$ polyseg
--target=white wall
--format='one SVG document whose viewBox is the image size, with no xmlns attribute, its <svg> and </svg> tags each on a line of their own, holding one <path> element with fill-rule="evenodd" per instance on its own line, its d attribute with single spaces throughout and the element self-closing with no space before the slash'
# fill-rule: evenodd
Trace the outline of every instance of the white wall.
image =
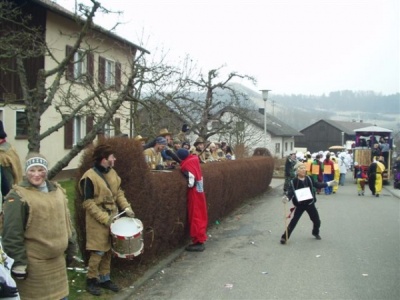
<svg viewBox="0 0 400 300">
<path fill-rule="evenodd" d="M 45 69 L 49 70 L 53 68 L 57 65 L 57 61 L 61 61 L 66 56 L 66 45 L 72 46 L 75 40 L 68 37 L 68 33 L 76 32 L 79 30 L 74 22 L 49 12 L 47 16 L 46 40 L 54 55 L 54 59 L 48 56 L 45 59 Z M 91 47 L 97 48 L 101 52 L 101 56 L 112 59 L 121 63 L 121 80 L 123 85 L 126 80 L 126 73 L 129 73 L 129 67 L 133 59 L 131 54 L 126 47 L 116 47 L 116 43 L 103 35 L 91 36 L 87 40 Z M 7 139 L 16 149 L 23 164 L 28 151 L 27 147 L 28 143 L 27 139 L 21 140 L 15 140 L 16 130 L 16 109 L 25 109 L 20 105 L 14 105 L 1 108 L 5 130 L 8 135 Z M 64 128 L 60 128 L 58 131 L 53 133 L 41 141 L 41 148 L 40 152 L 47 158 L 51 167 L 70 151 L 64 148 Z M 41 133 L 61 120 L 59 113 L 52 106 L 42 115 L 41 128 Z M 121 117 L 121 132 L 129 134 L 129 122 L 126 122 L 125 114 L 120 110 L 115 117 Z M 64 170 L 70 169 L 74 169 L 79 165 L 80 155 L 77 155 Z M 98 76 L 98 54 L 95 54 L 94 61 L 94 77 L 96 82 Z M 79 85 L 74 88 L 74 92 L 84 98 L 85 92 L 83 84 L 80 89 Z M 62 83 L 66 83 L 65 75 L 62 79 Z M 48 85 L 53 81 L 49 78 Z M 83 43 L 81 48 L 85 48 L 85 43 Z M 66 35 L 60 35 L 61 32 Z"/>
</svg>

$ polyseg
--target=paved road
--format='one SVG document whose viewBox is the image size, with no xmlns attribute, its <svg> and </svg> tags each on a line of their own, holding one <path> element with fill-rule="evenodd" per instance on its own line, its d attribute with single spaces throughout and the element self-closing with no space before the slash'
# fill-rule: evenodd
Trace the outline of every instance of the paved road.
<svg viewBox="0 0 400 300">
<path fill-rule="evenodd" d="M 374 198 L 368 190 L 365 197 L 357 196 L 356 186 L 349 177 L 345 186 L 340 187 L 337 194 L 327 196 L 319 195 L 317 206 L 322 221 L 321 232 L 322 241 L 315 240 L 311 235 L 311 223 L 307 214 L 303 215 L 287 245 L 280 245 L 279 239 L 284 230 L 284 207 L 281 201 L 283 180 L 274 179 L 271 185 L 272 189 L 262 196 L 244 205 L 233 214 L 209 230 L 209 239 L 204 253 L 190 253 L 183 251 L 177 251 L 175 260 L 171 264 L 161 263 L 159 271 L 139 287 L 120 293 L 116 299 L 137 299 L 141 300 L 174 299 L 361 299 L 400 299 L 400 227 L 399 223 L 400 201 L 400 190 L 394 190 L 390 187 L 385 187 L 380 198 Z"/>
</svg>

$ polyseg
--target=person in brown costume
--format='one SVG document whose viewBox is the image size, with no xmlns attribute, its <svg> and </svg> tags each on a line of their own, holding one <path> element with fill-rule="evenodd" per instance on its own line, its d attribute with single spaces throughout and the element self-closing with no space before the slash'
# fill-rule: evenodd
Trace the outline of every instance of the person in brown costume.
<svg viewBox="0 0 400 300">
<path fill-rule="evenodd" d="M 71 262 L 78 249 L 74 239 L 75 233 L 71 222 L 67 199 L 65 190 L 58 184 L 47 180 L 48 162 L 41 154 L 32 153 L 28 155 L 25 165 L 26 169 L 26 179 L 14 186 L 5 198 L 4 209 L 4 224 L 2 240 L 4 251 L 15 260 L 11 270 L 12 275 L 16 280 L 21 299 L 37 299 L 43 300 L 66 299 L 69 293 L 66 262 Z"/>
<path fill-rule="evenodd" d="M 113 149 L 108 145 L 100 144 L 95 147 L 93 155 L 94 167 L 85 172 L 81 179 L 79 184 L 80 192 L 83 196 L 83 207 L 86 212 L 86 248 L 90 253 L 88 265 L 87 282 L 87 291 L 92 294 L 98 296 L 102 293 L 101 288 L 108 289 L 118 293 L 119 287 L 110 280 L 111 259 L 112 253 L 111 246 L 110 227 L 115 218 L 118 213 L 118 209 L 125 212 L 128 217 L 135 217 L 134 213 L 121 188 L 121 179 L 113 168 L 116 160 Z"/>
</svg>

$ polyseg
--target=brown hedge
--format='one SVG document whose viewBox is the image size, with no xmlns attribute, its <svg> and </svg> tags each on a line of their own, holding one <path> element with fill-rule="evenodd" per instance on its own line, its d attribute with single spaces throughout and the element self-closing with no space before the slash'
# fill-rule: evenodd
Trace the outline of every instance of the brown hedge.
<svg viewBox="0 0 400 300">
<path fill-rule="evenodd" d="M 186 180 L 178 168 L 169 173 L 149 171 L 145 162 L 141 144 L 131 139 L 125 138 L 114 138 L 101 141 L 113 147 L 117 159 L 115 168 L 122 180 L 122 188 L 136 215 L 143 223 L 144 253 L 133 260 L 115 259 L 113 263 L 115 269 L 125 269 L 138 263 L 145 266 L 156 262 L 167 254 L 189 241 L 186 210 L 186 195 L 187 187 Z M 258 196 L 266 191 L 272 179 L 274 164 L 274 159 L 265 152 L 256 154 L 250 158 L 211 163 L 202 165 L 204 185 L 208 207 L 209 225 L 225 217 L 246 200 Z M 80 194 L 76 192 L 75 202 L 77 234 L 80 248 L 84 257 L 86 258 L 85 245 L 85 218 Z M 84 151 L 77 173 L 77 184 L 81 177 L 93 164 L 92 160 L 93 146 Z"/>
</svg>

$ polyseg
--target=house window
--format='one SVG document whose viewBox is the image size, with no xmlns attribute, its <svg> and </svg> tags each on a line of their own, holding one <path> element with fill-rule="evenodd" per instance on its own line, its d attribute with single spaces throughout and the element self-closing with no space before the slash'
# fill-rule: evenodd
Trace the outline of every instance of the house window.
<svg viewBox="0 0 400 300">
<path fill-rule="evenodd" d="M 291 150 L 295 149 L 293 147 L 293 142 L 290 142 L 290 150 Z"/>
<path fill-rule="evenodd" d="M 76 82 L 81 83 L 89 82 L 93 82 L 94 66 L 94 57 L 93 53 L 86 51 L 87 50 L 78 49 L 74 54 L 69 64 L 68 63 L 66 74 L 67 80 Z M 73 47 L 66 45 L 66 55 L 68 56 L 73 51 Z"/>
<path fill-rule="evenodd" d="M 109 123 L 105 124 L 105 125 L 103 129 L 103 133 L 105 137 L 112 137 L 114 133 L 114 131 L 112 125 Z"/>
<path fill-rule="evenodd" d="M 275 146 L 275 153 L 280 153 L 280 143 L 276 143 Z"/>
<path fill-rule="evenodd" d="M 75 116 L 66 123 L 64 127 L 64 149 L 72 149 L 72 147 L 82 140 L 87 133 L 93 129 L 94 118 L 91 116 L 82 117 L 84 116 Z"/>
<path fill-rule="evenodd" d="M 75 116 L 73 120 L 73 145 L 75 146 L 82 138 L 82 117 L 80 116 Z"/>
<path fill-rule="evenodd" d="M 113 87 L 118 92 L 121 88 L 121 64 L 106 58 L 100 56 L 99 59 L 99 66 L 98 70 L 99 74 L 99 83 L 105 86 L 106 87 Z"/>
<path fill-rule="evenodd" d="M 28 135 L 28 124 L 27 113 L 24 111 L 16 111 L 16 137 L 18 138 L 27 137 Z"/>
<path fill-rule="evenodd" d="M 121 120 L 120 118 L 116 118 L 103 126 L 103 133 L 104 137 L 108 137 L 109 138 L 114 136 L 119 135 L 122 133 L 121 130 Z"/>
<path fill-rule="evenodd" d="M 84 52 L 85 51 L 79 50 L 74 54 L 74 59 L 75 63 L 74 66 L 74 70 L 73 74 L 74 76 L 74 80 L 79 82 L 83 82 L 85 81 L 85 77 L 87 73 L 87 57 Z"/>
<path fill-rule="evenodd" d="M 289 143 L 285 142 L 285 152 L 289 151 L 288 150 L 288 144 Z"/>
<path fill-rule="evenodd" d="M 115 84 L 115 62 L 106 59 L 105 62 L 105 85 L 108 87 L 114 86 Z"/>
</svg>

